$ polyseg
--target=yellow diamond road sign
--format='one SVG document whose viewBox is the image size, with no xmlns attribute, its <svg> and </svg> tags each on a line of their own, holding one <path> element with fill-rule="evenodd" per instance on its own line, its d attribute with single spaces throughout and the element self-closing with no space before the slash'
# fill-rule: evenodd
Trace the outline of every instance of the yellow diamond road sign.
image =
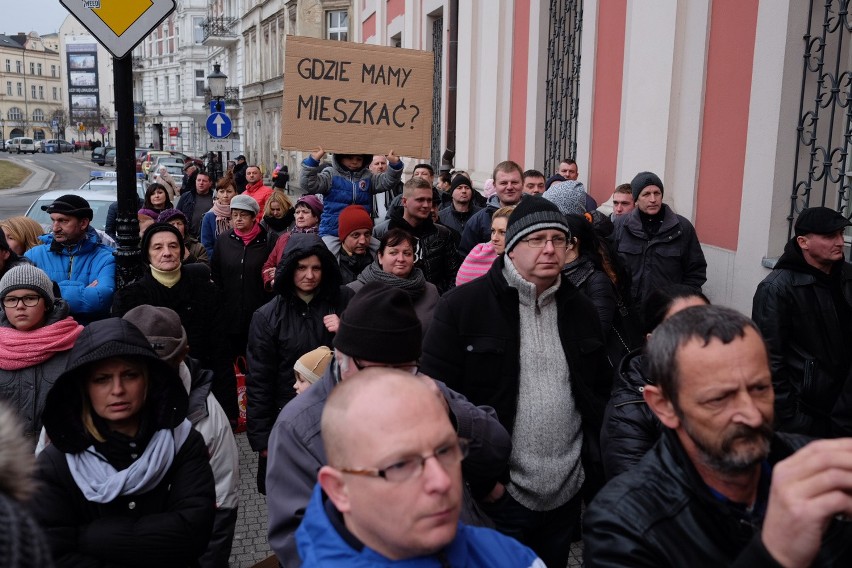
<svg viewBox="0 0 852 568">
<path fill-rule="evenodd" d="M 61 4 L 84 25 L 99 42 L 117 58 L 123 58 L 163 20 L 175 9 L 175 0 L 60 0 Z"/>
</svg>

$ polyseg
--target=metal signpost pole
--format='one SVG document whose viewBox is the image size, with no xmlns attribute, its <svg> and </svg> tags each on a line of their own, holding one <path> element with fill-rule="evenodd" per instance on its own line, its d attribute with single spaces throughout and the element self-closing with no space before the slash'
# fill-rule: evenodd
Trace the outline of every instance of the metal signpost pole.
<svg viewBox="0 0 852 568">
<path fill-rule="evenodd" d="M 141 275 L 137 211 L 138 207 L 136 187 L 133 92 L 132 69 L 132 50 L 176 8 L 176 0 L 147 0 L 143 2 L 129 2 L 125 0 L 59 0 L 62 5 L 113 55 L 116 122 L 115 164 L 117 181 L 117 233 L 118 249 L 115 254 L 117 267 L 117 287 L 121 288 Z"/>
<path fill-rule="evenodd" d="M 132 57 L 128 55 L 121 59 L 113 58 L 113 71 L 115 99 L 116 121 L 115 149 L 116 153 L 115 163 L 118 191 L 117 240 L 116 263 L 117 288 L 121 288 L 141 277 L 141 254 L 139 248 L 139 226 L 137 212 L 139 208 L 136 186 L 135 145 L 133 134 L 133 92 Z"/>
</svg>

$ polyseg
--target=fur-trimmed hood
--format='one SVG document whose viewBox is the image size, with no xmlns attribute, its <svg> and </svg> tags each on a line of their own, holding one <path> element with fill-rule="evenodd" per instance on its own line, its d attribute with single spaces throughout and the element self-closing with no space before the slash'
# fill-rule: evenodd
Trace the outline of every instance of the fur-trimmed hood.
<svg viewBox="0 0 852 568">
<path fill-rule="evenodd" d="M 4 402 L 0 402 L 0 494 L 6 494 L 18 501 L 26 499 L 33 491 L 34 487 L 32 477 L 35 461 L 30 441 L 24 434 L 20 423 L 14 410 Z"/>
</svg>

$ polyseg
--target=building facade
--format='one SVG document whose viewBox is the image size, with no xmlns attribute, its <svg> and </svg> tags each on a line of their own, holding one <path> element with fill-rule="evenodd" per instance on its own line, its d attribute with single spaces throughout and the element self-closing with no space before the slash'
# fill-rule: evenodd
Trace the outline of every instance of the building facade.
<svg viewBox="0 0 852 568">
<path fill-rule="evenodd" d="M 132 52 L 134 76 L 133 82 L 137 146 L 179 151 L 195 156 L 203 155 L 206 151 L 206 133 L 205 124 L 209 111 L 205 104 L 206 77 L 212 69 L 208 59 L 208 49 L 204 44 L 204 23 L 208 15 L 208 0 L 179 0 L 175 11 L 159 24 Z"/>
<path fill-rule="evenodd" d="M 52 125 L 53 118 L 62 111 L 63 92 L 60 78 L 62 67 L 59 52 L 46 46 L 38 34 L 32 31 L 28 34 L 0 35 L 0 119 L 0 138 L 5 139 L 21 136 L 27 136 L 39 140 L 53 137 L 56 132 Z"/>
<path fill-rule="evenodd" d="M 792 222 L 804 206 L 825 204 L 849 214 L 849 142 L 852 138 L 852 59 L 849 14 L 840 0 L 549 0 L 362 0 L 354 3 L 354 41 L 429 50 L 436 54 L 433 162 L 448 148 L 454 151 L 454 167 L 470 172 L 478 186 L 491 176 L 493 165 L 507 158 L 552 175 L 560 157 L 576 157 L 582 179 L 598 202 L 608 201 L 614 187 L 646 169 L 658 173 L 665 184 L 665 202 L 695 225 L 709 264 L 706 291 L 712 300 L 750 313 L 754 290 L 789 237 Z"/>
<path fill-rule="evenodd" d="M 354 3 L 350 0 L 244 0 L 241 18 L 242 50 L 244 61 L 244 85 L 242 95 L 245 143 L 245 154 L 249 162 L 257 164 L 267 173 L 277 164 L 287 165 L 290 171 L 297 171 L 302 153 L 282 150 L 280 146 L 281 120 L 284 79 L 284 55 L 286 48 L 286 35 L 297 35 L 352 42 L 351 17 Z"/>
</svg>

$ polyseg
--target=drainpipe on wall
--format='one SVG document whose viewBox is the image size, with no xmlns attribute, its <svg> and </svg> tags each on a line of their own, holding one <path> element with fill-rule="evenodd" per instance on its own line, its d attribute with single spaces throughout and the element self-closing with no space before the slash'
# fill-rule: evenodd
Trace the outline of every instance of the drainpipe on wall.
<svg viewBox="0 0 852 568">
<path fill-rule="evenodd" d="M 448 171 L 452 169 L 456 143 L 456 113 L 457 91 L 458 51 L 458 0 L 449 0 L 448 4 L 449 16 L 449 38 L 448 61 L 448 92 L 446 108 L 447 112 L 447 126 L 446 149 L 442 156 L 441 171 Z"/>
</svg>

